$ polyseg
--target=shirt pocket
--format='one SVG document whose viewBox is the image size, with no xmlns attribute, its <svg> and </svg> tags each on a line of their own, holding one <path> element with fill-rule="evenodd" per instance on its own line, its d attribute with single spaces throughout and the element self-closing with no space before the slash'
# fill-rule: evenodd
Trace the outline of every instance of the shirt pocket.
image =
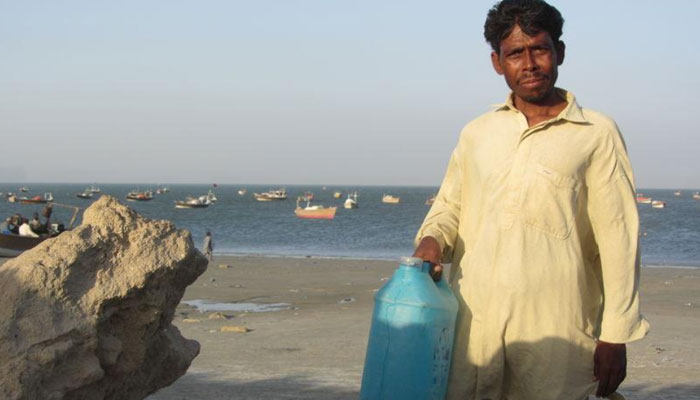
<svg viewBox="0 0 700 400">
<path fill-rule="evenodd" d="M 524 200 L 523 210 L 524 222 L 556 238 L 564 239 L 569 236 L 574 225 L 574 219 L 576 210 L 579 182 L 573 178 L 560 173 L 542 164 L 537 164 L 528 173 L 529 182 Z"/>
</svg>

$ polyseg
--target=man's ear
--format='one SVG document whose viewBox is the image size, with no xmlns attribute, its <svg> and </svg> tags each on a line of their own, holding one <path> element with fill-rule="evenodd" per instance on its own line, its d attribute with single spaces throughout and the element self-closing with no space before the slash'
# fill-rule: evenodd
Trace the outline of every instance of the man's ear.
<svg viewBox="0 0 700 400">
<path fill-rule="evenodd" d="M 491 59 L 492 65 L 494 69 L 499 75 L 503 75 L 505 73 L 504 72 L 500 64 L 499 55 L 497 52 L 493 51 L 492 53 L 491 51 Z"/>
<path fill-rule="evenodd" d="M 564 61 L 565 55 L 565 44 L 563 41 L 559 41 L 556 45 L 557 55 L 557 65 L 562 65 Z"/>
</svg>

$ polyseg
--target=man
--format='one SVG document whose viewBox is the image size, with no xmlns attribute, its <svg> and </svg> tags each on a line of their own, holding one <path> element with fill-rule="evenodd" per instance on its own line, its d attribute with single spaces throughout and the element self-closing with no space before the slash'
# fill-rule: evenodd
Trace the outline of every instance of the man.
<svg viewBox="0 0 700 400">
<path fill-rule="evenodd" d="M 35 237 L 35 238 L 40 236 L 34 232 L 31 228 L 26 218 L 21 219 L 21 225 L 19 226 L 19 230 L 18 232 L 20 236 Z"/>
<path fill-rule="evenodd" d="M 203 249 L 206 257 L 210 262 L 213 258 L 213 244 L 212 239 L 211 232 L 207 231 L 205 235 L 203 243 Z"/>
<path fill-rule="evenodd" d="M 439 280 L 443 263 L 452 263 L 449 280 L 460 302 L 448 391 L 449 399 L 557 399 L 584 399 L 594 391 L 598 397 L 606 397 L 614 392 L 626 375 L 626 343 L 643 338 L 649 325 L 638 312 L 638 218 L 634 196 L 633 176 L 623 141 L 614 121 L 599 113 L 579 106 L 571 93 L 555 87 L 559 65 L 563 64 L 565 47 L 560 38 L 564 21 L 557 10 L 542 0 L 504 0 L 490 9 L 485 26 L 485 37 L 492 47 L 491 59 L 495 71 L 504 77 L 512 92 L 504 104 L 466 125 L 451 158 L 439 193 L 416 237 L 416 256 L 435 264 L 434 277 Z"/>
</svg>

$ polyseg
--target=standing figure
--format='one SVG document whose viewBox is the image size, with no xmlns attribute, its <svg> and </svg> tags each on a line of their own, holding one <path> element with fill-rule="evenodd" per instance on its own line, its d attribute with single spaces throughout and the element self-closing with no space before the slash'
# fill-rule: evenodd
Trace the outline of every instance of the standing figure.
<svg viewBox="0 0 700 400">
<path fill-rule="evenodd" d="M 212 239 L 211 232 L 207 231 L 204 238 L 203 244 L 203 248 L 204 254 L 210 262 L 213 258 L 213 243 Z"/>
<path fill-rule="evenodd" d="M 564 61 L 565 46 L 561 39 L 563 20 L 558 10 L 541 0 L 502 0 L 489 11 L 485 26 L 485 36 L 492 48 L 491 61 L 496 73 L 503 76 L 511 91 L 505 102 L 466 125 L 452 154 L 439 192 L 416 237 L 415 256 L 434 263 L 433 278 L 442 274 L 442 263 L 451 263 L 450 282 L 460 304 L 447 397 L 453 399 L 582 400 L 593 392 L 601 398 L 611 395 L 626 376 L 626 343 L 643 338 L 649 327 L 639 310 L 639 276 L 638 221 L 633 174 L 623 140 L 615 121 L 601 113 L 579 106 L 571 92 L 555 87 L 559 67 Z"/>
</svg>

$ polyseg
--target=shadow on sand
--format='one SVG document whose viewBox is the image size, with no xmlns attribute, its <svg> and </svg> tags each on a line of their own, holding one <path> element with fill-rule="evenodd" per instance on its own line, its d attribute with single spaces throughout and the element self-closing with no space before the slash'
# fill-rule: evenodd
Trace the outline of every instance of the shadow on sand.
<svg viewBox="0 0 700 400">
<path fill-rule="evenodd" d="M 146 398 L 146 400 L 253 400 L 272 400 L 293 399 L 356 400 L 359 396 L 359 390 L 329 386 L 315 382 L 303 377 L 296 376 L 241 382 L 235 380 L 225 381 L 214 378 L 207 374 L 188 373 L 172 385 Z"/>
</svg>

